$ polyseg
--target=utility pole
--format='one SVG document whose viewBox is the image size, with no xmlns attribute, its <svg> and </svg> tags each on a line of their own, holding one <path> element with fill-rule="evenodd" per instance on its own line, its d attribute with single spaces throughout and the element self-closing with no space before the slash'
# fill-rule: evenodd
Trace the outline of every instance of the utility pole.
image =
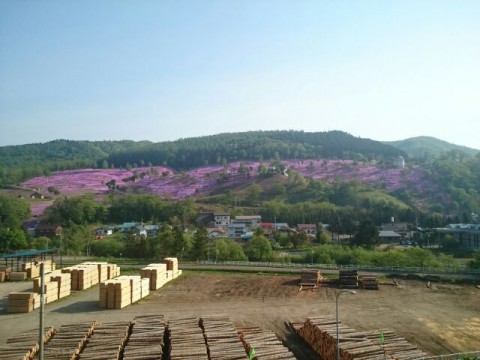
<svg viewBox="0 0 480 360">
<path fill-rule="evenodd" d="M 42 259 L 40 263 L 40 274 L 41 278 L 40 289 L 40 311 L 39 332 L 39 355 L 38 359 L 40 360 L 44 360 L 44 260 Z"/>
</svg>

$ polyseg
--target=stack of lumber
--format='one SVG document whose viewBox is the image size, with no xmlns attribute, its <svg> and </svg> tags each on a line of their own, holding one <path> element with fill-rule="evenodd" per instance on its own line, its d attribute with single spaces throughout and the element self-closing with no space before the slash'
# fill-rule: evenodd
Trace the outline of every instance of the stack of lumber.
<svg viewBox="0 0 480 360">
<path fill-rule="evenodd" d="M 28 313 L 39 307 L 40 302 L 40 298 L 38 293 L 32 292 L 13 292 L 9 294 L 7 311 L 10 313 Z"/>
<path fill-rule="evenodd" d="M 321 274 L 319 270 L 307 269 L 302 269 L 301 273 L 301 277 L 300 284 L 309 285 L 315 285 L 319 284 L 322 280 L 322 278 Z"/>
<path fill-rule="evenodd" d="M 379 284 L 377 276 L 362 276 L 360 279 L 360 283 L 363 289 L 372 290 L 379 290 Z"/>
<path fill-rule="evenodd" d="M 148 278 L 141 278 L 141 298 L 143 298 L 149 295 L 150 291 L 150 279 Z"/>
<path fill-rule="evenodd" d="M 182 318 L 170 320 L 168 324 L 168 333 L 170 345 L 170 360 L 182 360 L 186 359 L 193 360 L 209 360 L 207 350 L 202 330 L 199 326 L 199 319 L 195 317 L 190 317 L 186 318 Z"/>
<path fill-rule="evenodd" d="M 59 283 L 58 284 L 58 299 L 68 296 L 71 294 L 71 274 L 69 273 L 53 272 L 55 273 L 50 274 L 50 281 Z"/>
<path fill-rule="evenodd" d="M 150 281 L 150 290 L 154 291 L 160 288 L 167 283 L 167 264 L 163 263 L 164 264 L 150 264 L 146 267 L 145 267 L 140 270 L 140 274 L 142 278 L 148 278 Z"/>
<path fill-rule="evenodd" d="M 80 324 L 64 325 L 60 327 L 50 341 L 44 346 L 44 358 L 50 360 L 76 360 L 79 354 L 83 349 L 87 340 L 91 336 L 96 322 L 86 322 Z"/>
<path fill-rule="evenodd" d="M 3 282 L 9 280 L 9 275 L 11 272 L 11 267 L 5 266 L 6 265 L 1 265 L 0 268 L 0 282 Z"/>
<path fill-rule="evenodd" d="M 144 315 L 135 317 L 130 337 L 129 337 L 123 352 L 123 360 L 161 360 L 163 356 L 164 339 L 165 329 L 165 321 L 163 315 Z"/>
<path fill-rule="evenodd" d="M 176 278 L 181 275 L 182 271 L 178 269 L 178 259 L 173 257 L 166 257 L 165 259 L 164 257 L 164 262 L 167 266 L 167 270 L 168 280 L 171 280 Z"/>
<path fill-rule="evenodd" d="M 99 289 L 99 307 L 109 309 L 121 309 L 140 300 L 142 297 L 147 296 L 149 292 L 142 291 L 142 281 L 144 284 L 144 288 L 148 286 L 147 282 L 142 280 L 142 278 L 138 275 L 132 275 L 128 276 L 121 276 L 101 283 Z"/>
<path fill-rule="evenodd" d="M 9 360 L 14 359 L 29 360 L 33 359 L 38 352 L 40 347 L 38 343 L 38 329 L 34 329 L 36 330 L 26 332 L 26 333 L 19 334 L 14 337 L 7 339 L 6 345 L 0 346 L 0 360 Z M 54 330 L 52 327 L 44 328 L 44 343 L 47 343 L 54 334 Z"/>
<path fill-rule="evenodd" d="M 403 338 L 396 336 L 392 331 L 386 330 L 380 330 L 359 332 L 338 322 L 339 331 L 340 359 L 344 360 L 363 359 L 392 359 L 403 360 L 420 358 L 428 355 L 422 351 L 418 350 L 416 346 L 409 343 Z M 335 319 L 322 317 L 316 318 L 308 318 L 302 326 L 296 328 L 298 333 L 317 353 L 323 360 L 331 360 L 336 359 L 336 331 L 337 323 Z M 381 343 L 380 338 L 383 332 L 384 343 Z"/>
<path fill-rule="evenodd" d="M 209 358 L 211 360 L 233 360 L 248 359 L 244 346 L 234 326 L 234 325 L 226 315 L 206 315 L 201 317 L 200 321 L 200 325 L 203 331 L 208 350 Z"/>
<path fill-rule="evenodd" d="M 252 329 L 247 329 L 241 332 L 241 336 L 246 352 L 249 353 L 253 350 L 258 359 L 276 359 L 280 360 L 289 359 L 296 359 L 296 358 L 287 347 L 285 347 L 274 332 L 270 330 Z"/>
<path fill-rule="evenodd" d="M 121 359 L 121 353 L 123 352 L 124 346 L 128 337 L 131 326 L 130 321 L 124 321 L 120 322 L 95 324 L 92 335 L 86 340 L 85 346 L 77 359 L 86 360 L 102 360 Z"/>
<path fill-rule="evenodd" d="M 38 262 L 24 262 L 26 263 L 22 263 L 22 267 L 21 270 L 27 274 L 27 278 L 35 278 L 40 276 L 40 263 Z M 44 267 L 44 272 L 45 274 L 50 273 L 55 270 L 56 266 L 54 261 L 46 259 L 44 261 L 43 259 Z"/>
<path fill-rule="evenodd" d="M 9 280 L 12 281 L 25 281 L 27 278 L 27 273 L 22 271 L 11 271 L 9 275 Z"/>
<path fill-rule="evenodd" d="M 358 289 L 358 274 L 357 270 L 340 270 L 339 273 L 339 288 L 352 289 Z"/>
<path fill-rule="evenodd" d="M 44 293 L 44 303 L 47 304 L 58 300 L 59 288 L 58 289 L 59 283 L 55 281 L 48 281 L 44 283 L 43 295 Z M 41 294 L 41 287 L 39 286 L 38 292 Z"/>
<path fill-rule="evenodd" d="M 116 277 L 120 275 L 120 268 L 115 264 L 110 264 L 106 262 L 85 262 L 80 265 L 89 265 L 96 266 L 97 268 L 98 274 L 98 278 L 97 283 L 100 283 L 105 281 Z"/>
</svg>

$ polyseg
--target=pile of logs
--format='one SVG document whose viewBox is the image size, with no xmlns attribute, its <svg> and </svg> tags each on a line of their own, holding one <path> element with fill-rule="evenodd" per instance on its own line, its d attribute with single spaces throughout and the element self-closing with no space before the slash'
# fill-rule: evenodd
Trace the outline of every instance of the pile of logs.
<svg viewBox="0 0 480 360">
<path fill-rule="evenodd" d="M 145 315 L 135 317 L 130 336 L 123 351 L 123 360 L 161 360 L 163 356 L 164 339 L 165 331 L 165 321 L 163 315 Z"/>
<path fill-rule="evenodd" d="M 186 359 L 193 360 L 208 360 L 207 349 L 202 329 L 199 326 L 199 319 L 195 317 L 189 317 L 185 318 L 181 318 L 168 321 L 168 335 L 170 346 L 170 360 L 182 360 Z"/>
<path fill-rule="evenodd" d="M 360 283 L 363 289 L 372 290 L 379 290 L 379 284 L 377 276 L 362 276 L 360 279 Z"/>
<path fill-rule="evenodd" d="M 209 360 L 235 360 L 248 359 L 245 349 L 234 325 L 226 315 L 206 315 L 201 317 L 199 324 L 203 331 L 208 350 Z"/>
<path fill-rule="evenodd" d="M 404 360 L 421 358 L 429 355 L 419 349 L 416 346 L 411 344 L 403 338 L 396 336 L 391 330 L 381 330 L 360 332 L 343 325 L 339 321 L 338 325 L 339 331 L 340 359 L 344 360 L 363 359 L 379 360 L 384 359 L 389 359 Z M 336 334 L 337 324 L 336 319 L 320 317 L 318 318 L 308 318 L 302 326 L 295 326 L 297 332 L 317 353 L 323 360 L 336 360 L 337 342 Z"/>
<path fill-rule="evenodd" d="M 102 360 L 121 359 L 121 355 L 123 351 L 125 343 L 129 335 L 131 324 L 130 322 L 122 321 L 124 322 L 119 322 L 95 324 L 93 331 L 90 337 L 86 340 L 84 348 L 78 356 L 77 359 L 84 360 Z"/>
<path fill-rule="evenodd" d="M 358 284 L 358 274 L 357 270 L 340 270 L 339 273 L 339 283 L 338 281 L 339 288 L 350 289 L 358 289 L 359 285 Z"/>
<path fill-rule="evenodd" d="M 13 271 L 9 273 L 9 280 L 14 282 L 19 281 L 25 281 L 27 278 L 27 273 L 22 271 Z"/>
<path fill-rule="evenodd" d="M 88 339 L 91 335 L 95 326 L 95 322 L 85 322 L 85 323 L 69 325 L 64 325 L 59 328 L 49 342 L 45 344 L 44 353 L 44 358 L 50 360 L 76 360 L 77 356 L 83 349 Z"/>
<path fill-rule="evenodd" d="M 7 338 L 6 345 L 0 346 L 0 360 L 9 360 L 13 359 L 24 360 L 32 360 L 38 352 L 40 347 L 38 341 L 38 329 L 24 333 L 8 339 Z M 54 330 L 52 327 L 44 328 L 44 336 L 43 340 L 46 344 L 54 334 Z"/>
<path fill-rule="evenodd" d="M 246 329 L 240 332 L 244 347 L 248 355 L 253 348 L 256 358 L 263 359 L 293 360 L 297 358 L 286 348 L 274 332 L 270 330 L 254 329 Z"/>
</svg>

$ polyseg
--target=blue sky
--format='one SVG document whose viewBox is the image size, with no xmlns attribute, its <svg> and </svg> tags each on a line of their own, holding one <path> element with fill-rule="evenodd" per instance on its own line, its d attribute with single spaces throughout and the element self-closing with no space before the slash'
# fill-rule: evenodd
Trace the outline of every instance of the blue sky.
<svg viewBox="0 0 480 360">
<path fill-rule="evenodd" d="M 343 0 L 337 1 L 223 0 L 157 1 L 135 0 L 53 1 L 1 0 L 0 5 L 0 146 L 44 142 L 60 138 L 76 140 L 143 140 L 160 141 L 228 132 L 287 129 L 310 131 L 342 130 L 357 136 L 380 140 L 398 140 L 416 136 L 432 136 L 457 144 L 480 149 L 480 1 L 404 0 Z"/>
</svg>

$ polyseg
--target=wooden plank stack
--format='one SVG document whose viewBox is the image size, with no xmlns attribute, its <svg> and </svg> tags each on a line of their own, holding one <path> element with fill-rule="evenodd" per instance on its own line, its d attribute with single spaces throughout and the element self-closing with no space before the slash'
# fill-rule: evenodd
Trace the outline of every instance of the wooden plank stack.
<svg viewBox="0 0 480 360">
<path fill-rule="evenodd" d="M 255 355 L 258 359 L 285 360 L 292 360 L 296 359 L 293 353 L 286 347 L 282 343 L 274 332 L 270 330 L 254 329 L 246 329 L 240 333 L 246 351 L 248 355 L 253 348 Z"/>
<path fill-rule="evenodd" d="M 123 360 L 162 360 L 164 350 L 165 321 L 163 315 L 146 315 L 135 317 L 130 337 L 129 337 L 124 349 L 123 356 Z"/>
<path fill-rule="evenodd" d="M 9 280 L 12 281 L 25 281 L 27 278 L 27 273 L 22 271 L 11 271 L 9 275 Z"/>
<path fill-rule="evenodd" d="M 62 269 L 62 273 L 71 273 L 71 290 L 85 290 L 99 283 L 102 278 L 107 280 L 117 276 L 120 274 L 120 268 L 115 264 L 111 264 L 95 262 L 87 262 Z"/>
<path fill-rule="evenodd" d="M 171 280 L 176 278 L 181 275 L 182 271 L 178 269 L 178 259 L 173 257 L 166 257 L 165 259 L 164 257 L 164 262 L 167 266 L 168 280 Z"/>
<path fill-rule="evenodd" d="M 8 302 L 7 313 L 28 313 L 32 311 L 38 307 L 40 302 L 38 293 L 33 292 L 11 292 L 8 298 Z"/>
<path fill-rule="evenodd" d="M 95 326 L 95 322 L 87 322 L 79 324 L 65 325 L 60 327 L 50 341 L 44 346 L 44 358 L 50 360 L 76 360 L 79 354 L 83 349 L 88 339 L 91 335 Z"/>
<path fill-rule="evenodd" d="M 363 289 L 372 290 L 379 290 L 379 284 L 377 276 L 362 276 L 360 279 L 360 283 Z"/>
<path fill-rule="evenodd" d="M 148 278 L 141 278 L 141 298 L 143 298 L 149 295 L 150 291 L 150 279 Z"/>
<path fill-rule="evenodd" d="M 319 284 L 322 280 L 322 276 L 321 275 L 320 270 L 308 269 L 302 269 L 301 272 L 301 277 L 300 284 L 304 284 L 315 285 Z"/>
<path fill-rule="evenodd" d="M 159 289 L 167 283 L 167 264 L 163 263 L 164 264 L 149 264 L 148 266 L 141 269 L 140 272 L 141 277 L 150 279 L 150 290 L 154 291 Z"/>
<path fill-rule="evenodd" d="M 186 359 L 193 360 L 207 360 L 209 359 L 202 329 L 199 326 L 199 319 L 195 317 L 189 317 L 185 318 L 181 318 L 168 321 L 168 334 L 170 345 L 170 360 L 182 360 Z"/>
<path fill-rule="evenodd" d="M 142 286 L 146 288 L 150 287 L 147 283 L 148 279 L 143 280 L 139 275 L 131 275 L 129 276 L 121 276 L 101 283 L 99 289 L 99 307 L 109 309 L 121 309 L 129 305 L 138 301 L 150 293 L 142 290 Z"/>
<path fill-rule="evenodd" d="M 9 280 L 9 276 L 11 272 L 11 267 L 3 265 L 0 265 L 0 282 L 3 282 Z"/>
<path fill-rule="evenodd" d="M 58 299 L 68 296 L 71 294 L 71 274 L 67 273 L 55 272 L 51 274 L 50 275 L 50 280 L 53 282 L 57 282 L 58 284 Z"/>
<path fill-rule="evenodd" d="M 339 273 L 339 283 L 338 281 L 339 288 L 348 289 L 358 289 L 359 286 L 358 281 L 358 274 L 357 270 L 340 270 Z"/>
<path fill-rule="evenodd" d="M 0 271 L 0 283 L 3 282 L 7 281 L 6 280 L 6 271 Z"/>
<path fill-rule="evenodd" d="M 21 264 L 21 271 L 26 272 L 27 276 L 27 278 L 32 279 L 40 276 L 40 263 L 36 262 L 26 262 Z M 55 262 L 50 259 L 46 259 L 43 261 L 44 265 L 44 273 L 47 274 L 52 272 L 56 270 L 56 266 Z"/>
<path fill-rule="evenodd" d="M 421 358 L 428 355 L 404 339 L 395 335 L 391 330 L 380 330 L 359 332 L 338 322 L 339 329 L 340 359 L 344 360 L 363 359 L 375 360 L 390 359 L 404 360 Z M 336 359 L 336 331 L 337 323 L 335 319 L 324 317 L 308 318 L 302 326 L 295 327 L 297 332 L 317 353 L 323 360 L 332 360 Z M 383 333 L 384 342 L 382 344 L 380 340 L 381 333 Z"/>
<path fill-rule="evenodd" d="M 0 346 L 0 360 L 8 360 L 15 359 L 28 360 L 32 360 L 38 352 L 40 347 L 38 341 L 38 329 L 34 329 L 34 330 L 19 334 L 14 337 L 7 339 L 6 345 Z M 43 339 L 44 343 L 47 343 L 53 335 L 55 331 L 52 327 L 46 327 L 44 330 L 44 337 Z"/>
<path fill-rule="evenodd" d="M 206 315 L 201 317 L 199 324 L 203 330 L 205 340 L 207 344 L 209 357 L 210 360 L 235 360 L 248 359 L 244 346 L 234 326 L 234 325 L 226 315 Z"/>
<path fill-rule="evenodd" d="M 117 322 L 96 324 L 90 337 L 85 341 L 85 346 L 81 352 L 77 357 L 77 359 L 86 360 L 102 360 L 121 359 L 121 355 L 128 337 L 131 326 L 131 322 L 127 321 Z"/>
</svg>

